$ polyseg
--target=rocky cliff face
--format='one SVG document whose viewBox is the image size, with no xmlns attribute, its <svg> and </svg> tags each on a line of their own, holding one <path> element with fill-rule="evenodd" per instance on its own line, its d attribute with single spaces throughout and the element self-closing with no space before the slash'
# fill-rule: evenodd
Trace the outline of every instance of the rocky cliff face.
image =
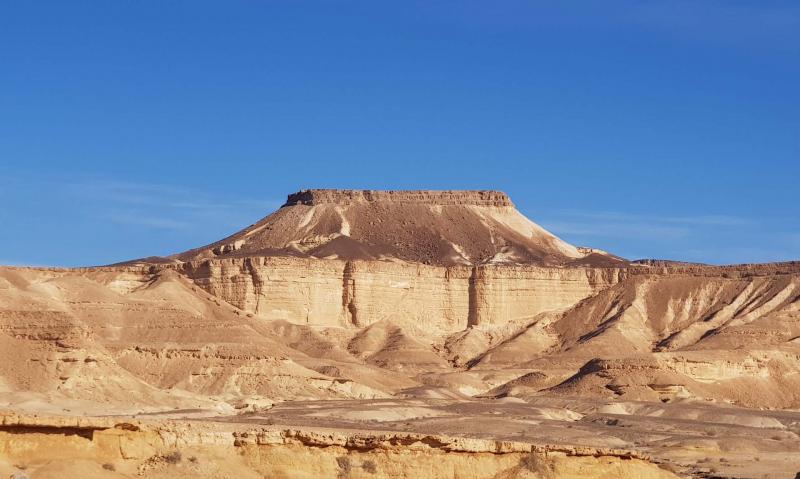
<svg viewBox="0 0 800 479">
<path fill-rule="evenodd" d="M 149 421 L 4 415 L 0 419 L 0 472 L 5 477 L 19 477 L 24 469 L 37 477 L 145 477 L 166 478 L 233 477 L 244 478 L 277 477 L 292 479 L 311 478 L 443 478 L 486 479 L 502 477 L 527 478 L 585 478 L 634 477 L 644 479 L 668 479 L 678 477 L 655 465 L 645 456 L 634 451 L 606 448 L 560 446 L 407 433 L 334 432 L 202 422 L 183 424 L 170 421 Z"/>
<path fill-rule="evenodd" d="M 620 269 L 578 268 L 546 268 L 531 266 L 507 266 L 439 267 L 415 264 L 369 261 L 349 261 L 254 257 L 199 261 L 183 263 L 176 268 L 210 293 L 236 306 L 266 319 L 283 319 L 294 323 L 327 326 L 364 327 L 383 320 L 413 323 L 440 332 L 452 332 L 464 330 L 469 326 L 507 323 L 532 318 L 541 313 L 565 308 L 618 282 L 626 273 Z"/>
<path fill-rule="evenodd" d="M 407 190 L 388 191 L 370 190 L 308 189 L 288 195 L 287 201 L 284 206 L 304 205 L 311 206 L 326 204 L 349 205 L 355 203 L 379 203 L 408 205 L 413 204 L 422 204 L 432 206 L 472 206 L 495 207 L 514 207 L 510 197 L 501 191 L 461 191 L 457 190 L 445 191 L 419 190 L 415 191 Z"/>
<path fill-rule="evenodd" d="M 349 261 L 278 257 L 251 257 L 194 261 L 166 267 L 176 269 L 213 295 L 239 308 L 267 319 L 282 319 L 298 324 L 326 326 L 363 327 L 384 320 L 414 323 L 441 332 L 461 331 L 470 326 L 514 323 L 574 306 L 583 300 L 624 281 L 623 290 L 629 291 L 639 280 L 642 307 L 659 316 L 670 315 L 668 321 L 683 320 L 678 324 L 672 324 L 669 336 L 660 339 L 662 348 L 690 345 L 734 314 L 745 310 L 753 317 L 799 295 L 791 279 L 800 273 L 800 265 L 786 264 L 727 267 L 680 266 L 674 267 L 584 268 L 550 268 L 534 266 L 493 265 L 440 267 L 427 265 L 373 261 Z M 753 305 L 760 305 L 765 294 L 764 307 L 751 311 Z M 724 309 L 725 301 L 734 303 Z"/>
</svg>

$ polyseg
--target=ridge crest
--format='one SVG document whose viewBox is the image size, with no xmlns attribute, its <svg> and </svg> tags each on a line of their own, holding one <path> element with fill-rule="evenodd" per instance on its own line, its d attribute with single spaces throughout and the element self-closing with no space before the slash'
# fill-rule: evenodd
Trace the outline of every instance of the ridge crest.
<svg viewBox="0 0 800 479">
<path fill-rule="evenodd" d="M 286 203 L 282 206 L 330 204 L 347 204 L 369 202 L 404 204 L 424 204 L 440 206 L 463 205 L 498 207 L 514 207 L 513 203 L 506 193 L 494 190 L 365 190 L 343 189 L 306 189 L 288 195 Z"/>
</svg>

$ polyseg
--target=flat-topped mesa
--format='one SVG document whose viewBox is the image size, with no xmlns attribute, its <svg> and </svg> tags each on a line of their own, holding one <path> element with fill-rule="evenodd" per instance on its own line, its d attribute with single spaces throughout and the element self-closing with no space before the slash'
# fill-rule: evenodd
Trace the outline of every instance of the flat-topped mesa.
<svg viewBox="0 0 800 479">
<path fill-rule="evenodd" d="M 514 207 L 513 203 L 505 192 L 490 190 L 388 190 L 384 191 L 374 190 L 317 189 L 307 189 L 288 195 L 287 201 L 283 206 L 332 204 L 347 205 L 355 203 L 366 203 L 370 202 L 392 204 L 423 204 L 433 206 L 459 206 Z"/>
<path fill-rule="evenodd" d="M 626 264 L 623 260 L 599 251 L 579 251 L 521 214 L 507 195 L 499 190 L 395 190 L 307 189 L 288 195 L 287 201 L 281 208 L 241 231 L 213 244 L 173 256 L 177 261 L 191 261 L 210 258 L 285 256 L 324 259 L 386 261 L 445 266 L 496 264 L 555 266 L 601 265 L 614 266 Z"/>
</svg>

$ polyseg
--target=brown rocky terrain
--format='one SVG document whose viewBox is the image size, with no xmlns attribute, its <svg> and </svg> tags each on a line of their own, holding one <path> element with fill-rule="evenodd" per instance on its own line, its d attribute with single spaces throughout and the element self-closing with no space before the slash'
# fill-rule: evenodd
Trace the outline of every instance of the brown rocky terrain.
<svg viewBox="0 0 800 479">
<path fill-rule="evenodd" d="M 219 242 L 174 256 L 173 260 L 184 262 L 204 259 L 261 256 L 288 256 L 329 259 L 400 261 L 445 266 L 454 265 L 501 264 L 575 265 L 579 264 L 624 265 L 624 260 L 603 252 L 583 251 L 561 240 L 520 214 L 506 194 L 498 191 L 414 191 L 324 190 L 303 190 L 289 196 L 283 207 L 253 225 Z"/>
<path fill-rule="evenodd" d="M 0 476 L 24 470 L 33 477 L 184 477 L 674 477 L 794 477 L 800 466 L 800 262 L 718 267 L 659 261 L 631 262 L 601 251 L 569 245 L 521 215 L 501 192 L 309 190 L 290 195 L 286 205 L 257 223 L 217 243 L 166 258 L 153 258 L 104 267 L 67 269 L 0 267 L 0 409 L 8 411 L 0 431 Z"/>
</svg>

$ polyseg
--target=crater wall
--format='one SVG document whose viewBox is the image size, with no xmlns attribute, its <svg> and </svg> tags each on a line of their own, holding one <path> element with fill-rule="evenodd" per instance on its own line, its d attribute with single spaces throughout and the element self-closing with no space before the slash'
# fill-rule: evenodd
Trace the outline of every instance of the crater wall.
<svg viewBox="0 0 800 479">
<path fill-rule="evenodd" d="M 485 266 L 472 267 L 466 266 L 446 267 L 373 261 L 316 260 L 300 258 L 251 257 L 200 261 L 181 264 L 176 267 L 207 291 L 239 308 L 268 319 L 281 319 L 300 324 L 364 327 L 381 320 L 410 321 L 427 328 L 449 332 L 462 330 L 471 325 L 501 324 L 533 317 L 543 312 L 565 308 L 619 281 L 626 274 L 622 269 Z"/>
</svg>

